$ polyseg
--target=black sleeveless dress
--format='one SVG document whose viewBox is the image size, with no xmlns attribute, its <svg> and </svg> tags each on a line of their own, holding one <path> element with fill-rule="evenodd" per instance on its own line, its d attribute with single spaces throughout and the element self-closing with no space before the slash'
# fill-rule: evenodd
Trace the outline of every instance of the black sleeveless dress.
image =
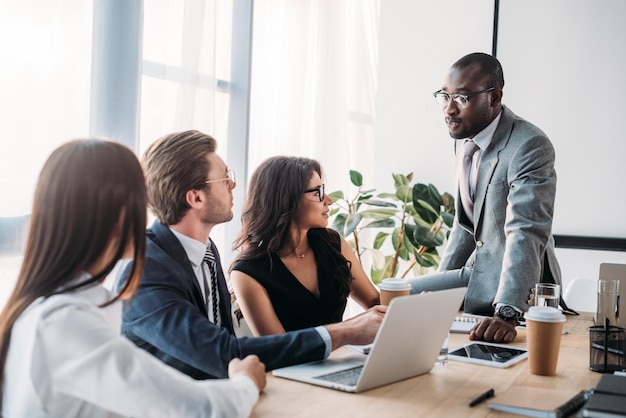
<svg viewBox="0 0 626 418">
<path fill-rule="evenodd" d="M 328 229 L 310 229 L 307 236 L 310 246 L 314 253 L 317 267 L 320 296 L 316 296 L 300 283 L 276 254 L 267 255 L 251 260 L 240 260 L 235 263 L 233 270 L 241 271 L 258 281 L 266 290 L 276 313 L 286 331 L 290 331 L 334 323 L 341 321 L 347 302 L 347 297 L 341 289 L 337 275 L 341 271 L 349 275 L 349 270 L 345 268 L 347 261 L 342 259 L 329 260 L 321 254 L 328 254 L 324 250 L 333 245 L 340 253 L 341 245 L 339 236 L 336 231 Z"/>
</svg>

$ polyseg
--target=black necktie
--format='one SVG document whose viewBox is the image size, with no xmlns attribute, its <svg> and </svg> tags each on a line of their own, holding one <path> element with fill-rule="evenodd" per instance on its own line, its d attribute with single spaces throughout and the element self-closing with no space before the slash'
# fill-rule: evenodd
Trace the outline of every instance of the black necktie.
<svg viewBox="0 0 626 418">
<path fill-rule="evenodd" d="M 470 184 L 470 176 L 473 156 L 479 148 L 477 144 L 471 140 L 469 140 L 464 143 L 464 152 L 461 170 L 459 189 L 463 208 L 468 218 L 472 223 L 474 222 L 473 211 L 473 195 Z"/>
<path fill-rule="evenodd" d="M 213 318 L 213 322 L 218 326 L 218 300 L 217 293 L 218 295 L 217 277 L 215 261 L 214 255 L 209 247 L 207 247 L 203 260 L 207 263 L 211 276 L 211 297 Z M 203 274 L 204 279 L 205 293 L 205 302 L 208 311 L 209 305 L 208 301 L 209 293 L 208 285 L 206 280 L 206 276 Z"/>
</svg>

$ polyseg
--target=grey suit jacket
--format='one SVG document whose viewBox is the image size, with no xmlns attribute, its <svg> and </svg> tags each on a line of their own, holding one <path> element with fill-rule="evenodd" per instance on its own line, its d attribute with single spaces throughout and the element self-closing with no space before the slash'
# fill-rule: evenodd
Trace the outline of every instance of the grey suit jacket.
<svg viewBox="0 0 626 418">
<path fill-rule="evenodd" d="M 440 271 L 458 269 L 466 265 L 473 266 L 464 308 L 468 312 L 492 314 L 495 303 L 505 303 L 527 310 L 528 291 L 539 281 L 561 283 L 561 275 L 554 249 L 554 239 L 551 232 L 556 189 L 555 152 L 550 140 L 540 129 L 516 115 L 508 107 L 503 107 L 502 115 L 491 143 L 483 153 L 478 169 L 475 195 L 474 212 L 475 223 L 473 227 L 462 210 L 458 189 L 456 199 L 457 215 L 439 267 Z M 457 153 L 457 159 L 462 158 L 462 153 Z"/>
</svg>

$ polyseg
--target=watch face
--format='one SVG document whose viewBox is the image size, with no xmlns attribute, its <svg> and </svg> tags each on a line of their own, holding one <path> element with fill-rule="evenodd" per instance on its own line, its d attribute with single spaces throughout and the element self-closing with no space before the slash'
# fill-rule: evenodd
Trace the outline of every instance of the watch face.
<svg viewBox="0 0 626 418">
<path fill-rule="evenodd" d="M 515 309 L 510 306 L 503 306 L 498 310 L 498 314 L 501 318 L 509 320 L 510 319 L 515 319 L 517 316 Z"/>
</svg>

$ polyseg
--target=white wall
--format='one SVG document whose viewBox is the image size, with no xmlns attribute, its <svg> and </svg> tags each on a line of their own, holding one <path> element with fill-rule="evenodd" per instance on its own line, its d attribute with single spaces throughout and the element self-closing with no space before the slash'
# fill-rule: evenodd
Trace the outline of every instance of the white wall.
<svg viewBox="0 0 626 418">
<path fill-rule="evenodd" d="M 500 17 L 500 32 L 497 54 L 503 65 L 505 77 L 505 90 L 504 101 L 516 112 L 542 128 L 552 140 L 557 154 L 556 168 L 558 177 L 558 185 L 553 229 L 556 234 L 626 238 L 626 222 L 622 219 L 626 210 L 626 196 L 624 183 L 626 179 L 626 134 L 620 123 L 624 120 L 624 98 L 626 94 L 624 75 L 626 64 L 626 2 L 622 0 L 508 0 L 501 2 Z"/>
<path fill-rule="evenodd" d="M 493 0 L 450 0 L 431 2 L 407 0 L 386 0 L 381 2 L 377 104 L 376 111 L 375 181 L 373 186 L 380 190 L 388 190 L 394 188 L 391 173 L 415 173 L 414 179 L 419 182 L 432 183 L 442 192 L 454 192 L 453 141 L 448 135 L 439 106 L 435 103 L 432 93 L 440 88 L 446 70 L 455 60 L 469 52 L 481 51 L 490 53 L 493 16 Z"/>
<path fill-rule="evenodd" d="M 626 195 L 623 184 L 626 179 L 626 137 L 620 125 L 623 109 L 622 98 L 626 96 L 626 84 L 621 76 L 626 66 L 626 27 L 622 24 L 626 13 L 626 2 L 619 0 L 507 0 L 500 3 L 498 55 L 503 64 L 506 83 L 504 101 L 517 113 L 541 127 L 553 140 L 557 153 L 558 186 L 554 226 L 556 234 L 593 236 L 626 237 Z M 493 21 L 493 0 L 420 2 L 412 0 L 384 0 L 381 5 L 379 72 L 377 104 L 375 188 L 390 189 L 392 172 L 415 172 L 415 180 L 433 184 L 441 191 L 454 192 L 453 144 L 444 125 L 442 115 L 431 94 L 438 89 L 445 72 L 454 61 L 467 53 L 479 51 L 491 53 Z M 600 262 L 626 263 L 626 253 L 582 250 L 557 249 L 565 285 L 577 277 L 597 277 Z M 587 150 L 574 151 L 574 144 L 588 144 Z"/>
</svg>

